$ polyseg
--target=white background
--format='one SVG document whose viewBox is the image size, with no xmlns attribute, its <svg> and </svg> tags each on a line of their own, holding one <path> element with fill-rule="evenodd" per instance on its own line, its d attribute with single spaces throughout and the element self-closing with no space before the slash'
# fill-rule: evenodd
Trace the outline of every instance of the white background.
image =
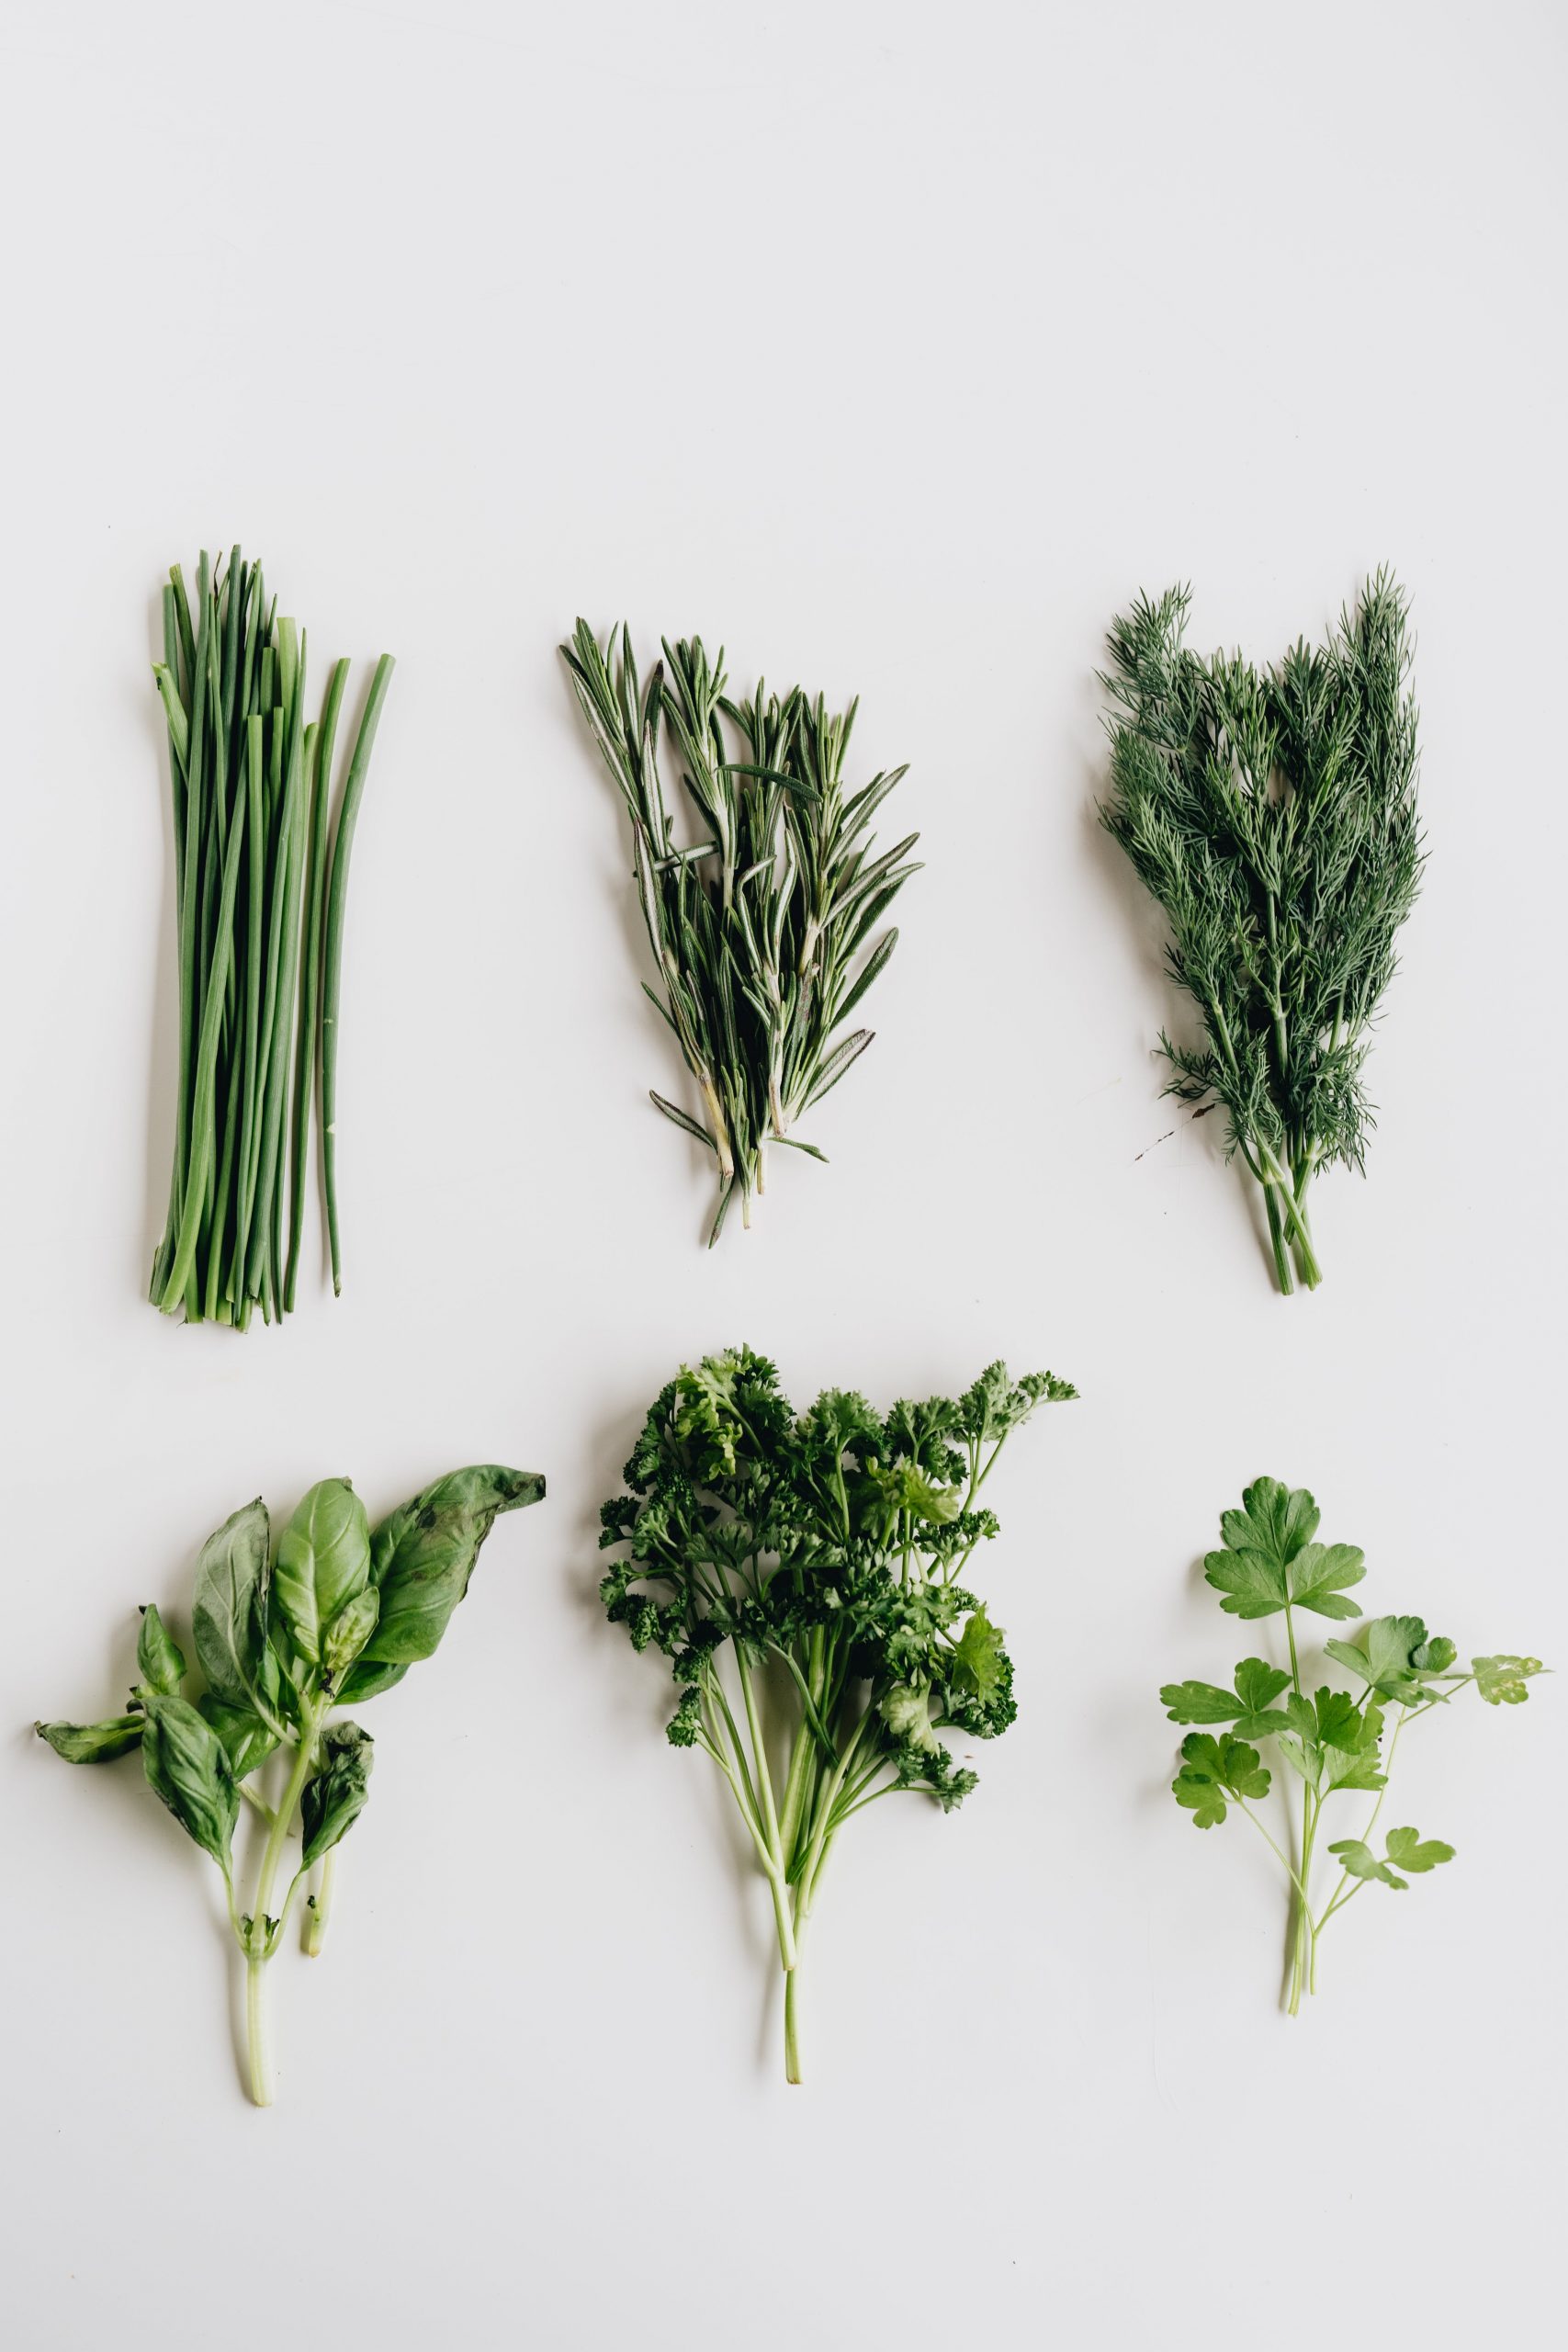
<svg viewBox="0 0 1568 2352">
<path fill-rule="evenodd" d="M 867 2347 L 922 2339 L 1182 2346 L 1414 2324 L 1428 2344 L 1551 2324 L 1543 2233 L 1558 2215 L 1563 1728 L 1561 1682 L 1508 1713 L 1471 1703 L 1411 1736 L 1393 1818 L 1450 1838 L 1459 1859 L 1398 1900 L 1373 1890 L 1325 1947 L 1325 1990 L 1291 2025 L 1275 2007 L 1284 1913 L 1271 1862 L 1242 1825 L 1198 1837 L 1166 1793 L 1176 1737 L 1155 1688 L 1239 1651 L 1198 1576 L 1219 1510 L 1264 1471 L 1314 1486 L 1329 1537 L 1366 1546 L 1373 1609 L 1416 1609 L 1469 1651 L 1568 1656 L 1557 1459 L 1561 1408 L 1564 26 L 1551 6 L 495 5 L 5 7 L 7 677 L 2 954 L 9 1462 L 0 1698 L 11 1907 L 5 1945 L 6 2303 L 17 2342 Z M 761 1885 L 701 1758 L 661 1738 L 671 1687 L 593 1600 L 595 1508 L 681 1360 L 741 1337 L 773 1355 L 800 1402 L 827 1382 L 892 1396 L 953 1388 L 1000 1353 L 1074 1377 L 1085 1398 L 1015 1444 L 996 1495 L 1003 1539 L 984 1565 L 1019 1663 L 1018 1725 L 953 1818 L 879 1807 L 835 1855 L 809 1952 L 807 2085 L 785 2090 Z M 1139 587 L 1195 585 L 1195 635 L 1269 655 L 1392 560 L 1418 630 L 1430 869 L 1370 1072 L 1381 1109 L 1368 1177 L 1321 1187 L 1325 1283 L 1311 1299 L 1273 1291 L 1216 1119 L 1194 1125 L 1159 1100 L 1160 929 L 1098 830 L 1100 642 Z M 355 855 L 341 1114 L 347 1289 L 336 1306 L 315 1283 L 283 1332 L 161 1323 L 142 1295 L 168 1180 L 172 982 L 166 771 L 149 664 L 163 569 L 244 539 L 319 655 L 400 656 Z M 899 903 L 903 942 L 871 1002 L 875 1048 L 812 1122 L 831 1168 L 780 1164 L 758 1229 L 706 1256 L 705 1171 L 644 1091 L 680 1090 L 640 970 L 619 810 L 582 738 L 553 648 L 578 613 L 728 647 L 734 677 L 863 696 L 859 769 L 912 763 L 888 816 L 919 828 L 927 865 Z M 549 1500 L 500 1524 L 440 1658 L 372 1708 L 372 1804 L 346 1850 L 330 1953 L 276 1969 L 280 2100 L 244 2105 L 230 2041 L 234 1968 L 213 1874 L 128 1765 L 65 1770 L 30 1736 L 34 1716 L 105 1712 L 131 1673 L 136 1602 L 180 1620 L 201 1537 L 259 1489 L 285 1513 L 305 1486 L 350 1472 L 376 1513 L 454 1464 L 496 1457 L 548 1473 Z"/>
</svg>

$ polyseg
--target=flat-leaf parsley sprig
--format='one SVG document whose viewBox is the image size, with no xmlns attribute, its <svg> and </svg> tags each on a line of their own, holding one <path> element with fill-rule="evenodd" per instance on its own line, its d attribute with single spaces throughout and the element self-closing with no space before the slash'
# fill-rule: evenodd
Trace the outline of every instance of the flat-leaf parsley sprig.
<svg viewBox="0 0 1568 2352">
<path fill-rule="evenodd" d="M 258 1498 L 235 1513 L 205 1544 L 197 1562 L 191 1624 L 194 1666 L 152 1605 L 142 1610 L 136 1682 L 125 1713 L 96 1724 L 39 1723 L 38 1732 L 68 1762 L 105 1763 L 139 1748 L 149 1786 L 221 1871 L 232 1932 L 246 1963 L 249 2089 L 257 2106 L 272 2103 L 272 2075 L 265 1979 L 299 1890 L 315 1878 L 306 1903 L 305 1951 L 321 1951 L 338 1846 L 367 1803 L 373 1738 L 338 1708 L 368 1702 L 436 1650 L 497 1515 L 540 1500 L 543 1478 L 491 1464 L 450 1472 L 370 1529 L 364 1506 L 344 1478 L 321 1480 L 302 1499 L 273 1553 L 267 1507 Z M 234 1838 L 243 1800 L 257 1816 L 260 1856 L 248 1905 L 237 1892 Z"/>
<path fill-rule="evenodd" d="M 1372 1114 L 1360 1077 L 1373 1022 L 1395 967 L 1395 939 L 1416 897 L 1423 858 L 1416 800 L 1417 712 L 1406 686 L 1411 656 L 1404 593 L 1380 572 L 1324 647 L 1297 643 L 1273 669 L 1256 669 L 1238 654 L 1204 661 L 1183 643 L 1190 593 L 1173 588 L 1156 603 L 1142 597 L 1111 629 L 1111 791 L 1102 819 L 1168 917 L 1170 973 L 1199 1006 L 1207 1037 L 1198 1047 L 1159 1040 L 1173 1074 L 1166 1091 L 1194 1105 L 1219 1103 L 1227 1114 L 1227 1146 L 1260 1184 L 1280 1290 L 1321 1280 L 1307 1208 L 1314 1173 L 1337 1162 L 1361 1170 Z"/>
<path fill-rule="evenodd" d="M 1191 1731 L 1183 1741 L 1173 1794 L 1201 1830 L 1221 1825 L 1234 1806 L 1258 1830 L 1281 1865 L 1292 1891 L 1294 1924 L 1287 2007 L 1295 2016 L 1304 1991 L 1317 1991 L 1317 1947 L 1325 1927 L 1370 1883 L 1399 1890 L 1453 1858 L 1454 1848 L 1406 1826 L 1389 1828 L 1380 1853 L 1375 1839 L 1399 1743 L 1406 1726 L 1449 1703 L 1469 1685 L 1490 1705 L 1522 1702 L 1541 1661 L 1516 1655 L 1476 1657 L 1463 1671 L 1451 1639 L 1430 1635 L 1422 1618 L 1404 1615 L 1371 1619 L 1353 1640 L 1328 1640 L 1325 1653 L 1354 1679 L 1350 1690 L 1322 1684 L 1309 1696 L 1303 1679 L 1296 1611 L 1351 1622 L 1360 1611 L 1348 1594 L 1365 1577 L 1364 1555 L 1357 1546 L 1315 1542 L 1319 1513 L 1312 1494 L 1261 1477 L 1222 1519 L 1223 1548 L 1205 1555 L 1205 1575 L 1227 1613 L 1249 1621 L 1283 1614 L 1289 1663 L 1243 1658 L 1226 1687 L 1193 1680 L 1166 1685 L 1159 1694 L 1172 1722 L 1215 1728 Z M 1269 1742 L 1301 1794 L 1299 1830 L 1278 1821 L 1279 1838 L 1258 1808 L 1269 1795 L 1274 1777 L 1259 1752 Z M 1332 1798 L 1368 1792 L 1375 1799 L 1359 1836 L 1322 1839 L 1325 1808 Z M 1325 1844 L 1338 1874 L 1314 1894 L 1314 1861 Z"/>
<path fill-rule="evenodd" d="M 660 986 L 642 985 L 669 1024 L 697 1091 L 695 1117 L 651 1089 L 654 1106 L 715 1154 L 719 1189 L 710 1247 L 737 1195 L 748 1227 L 753 1197 L 765 1190 L 767 1146 L 776 1142 L 825 1159 L 793 1131 L 874 1041 L 871 1030 L 843 1027 L 891 956 L 899 934 L 891 928 L 865 944 L 918 864 L 909 860 L 914 833 L 875 855 L 870 828 L 878 808 L 908 771 L 901 765 L 848 791 L 843 774 L 858 704 L 837 715 L 798 689 L 738 702 L 727 696 L 723 650 L 711 662 L 700 639 L 663 644 L 664 659 L 641 684 L 626 628 L 613 632 L 603 650 L 583 619 L 562 651 L 582 714 L 626 804 L 633 836 L 634 873 Z M 674 753 L 699 831 L 693 846 L 678 842 L 660 774 L 660 740 Z"/>
<path fill-rule="evenodd" d="M 639 1651 L 654 1645 L 669 1658 L 682 1694 L 667 1732 L 672 1746 L 701 1748 L 719 1770 L 739 1812 L 770 1891 L 784 1981 L 786 2079 L 800 2081 L 796 1996 L 801 1951 L 826 1862 L 845 1823 L 884 1796 L 921 1792 L 950 1812 L 976 1784 L 942 1741 L 944 1731 L 986 1740 L 1003 1733 L 1016 1714 L 1005 1636 L 966 1579 L 976 1548 L 998 1533 L 997 1518 L 978 1499 L 1005 1443 L 1042 1404 L 1075 1397 L 1073 1386 L 1045 1372 L 1013 1382 L 998 1362 L 959 1398 L 898 1403 L 882 1416 L 856 1393 L 828 1389 L 799 1417 L 780 1392 L 774 1365 L 742 1346 L 683 1369 L 657 1396 L 624 1476 L 629 1490 L 604 1505 L 602 1547 L 629 1547 L 602 1581 L 601 1599 Z M 770 1727 L 784 1730 L 783 1778 L 771 1762 Z"/>
</svg>

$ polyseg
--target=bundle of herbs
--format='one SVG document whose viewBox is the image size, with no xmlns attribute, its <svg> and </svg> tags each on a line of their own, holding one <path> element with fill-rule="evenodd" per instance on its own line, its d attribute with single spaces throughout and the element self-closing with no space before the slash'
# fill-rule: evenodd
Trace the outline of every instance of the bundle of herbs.
<svg viewBox="0 0 1568 2352">
<path fill-rule="evenodd" d="M 167 1225 L 154 1259 L 150 1295 L 164 1312 L 246 1329 L 256 1306 L 269 1322 L 294 1306 L 304 1222 L 313 1099 L 320 1072 L 321 1162 L 334 1292 L 342 1290 L 335 1114 L 343 944 L 350 854 L 375 736 L 394 662 L 385 654 L 378 662 L 343 786 L 334 833 L 331 825 L 333 753 L 349 662 L 333 664 L 320 722 L 305 723 L 306 635 L 267 598 L 261 565 L 245 563 L 237 546 L 225 565 L 200 555 L 194 612 L 177 565 L 163 593 L 164 661 L 153 668 L 168 724 L 175 863 L 179 1028 L 174 1157 Z"/>
<path fill-rule="evenodd" d="M 858 704 L 838 716 L 797 688 L 738 703 L 727 696 L 723 652 L 711 663 L 699 639 L 663 644 L 664 659 L 641 684 L 626 628 L 613 632 L 603 650 L 583 619 L 562 650 L 582 713 L 624 798 L 632 826 L 635 877 L 660 986 L 644 988 L 670 1025 L 697 1090 L 696 1117 L 650 1089 L 653 1104 L 716 1155 L 719 1193 L 710 1247 L 737 1195 L 749 1227 L 753 1196 L 765 1191 L 767 1146 L 783 1143 L 821 1160 L 826 1155 L 791 1132 L 873 1042 L 870 1029 L 842 1027 L 894 952 L 896 928 L 865 944 L 912 872 L 913 833 L 875 856 L 868 830 L 878 808 L 907 771 L 899 766 L 847 793 L 843 770 Z M 700 834 L 692 846 L 678 842 L 660 770 L 660 739 L 673 748 Z"/>
<path fill-rule="evenodd" d="M 489 1464 L 449 1473 L 397 1510 L 372 1532 L 363 1505 L 346 1479 L 328 1478 L 309 1490 L 283 1533 L 274 1561 L 267 1509 L 259 1498 L 234 1514 L 201 1549 L 190 1627 L 198 1675 L 194 1696 L 186 1695 L 193 1668 L 153 1605 L 142 1610 L 136 1681 L 125 1713 L 96 1724 L 40 1723 L 39 1735 L 71 1763 L 104 1763 L 139 1748 L 149 1786 L 221 1871 L 231 1930 L 247 1966 L 248 2087 L 256 2105 L 272 2103 L 272 2070 L 265 1996 L 266 1973 L 300 1888 L 315 1875 L 306 1909 L 305 1951 L 318 1954 L 325 1932 L 337 1847 L 367 1803 L 372 1736 L 335 1709 L 363 1703 L 394 1685 L 437 1648 L 497 1515 L 542 1498 L 542 1477 Z M 257 1815 L 260 1850 L 248 1907 L 236 1892 L 233 1845 L 243 1799 Z M 299 1843 L 279 1900 L 276 1892 L 293 1838 Z"/>
<path fill-rule="evenodd" d="M 1173 588 L 1156 603 L 1141 597 L 1109 634 L 1112 791 L 1102 818 L 1170 922 L 1170 973 L 1200 1007 L 1207 1040 L 1197 1047 L 1159 1040 L 1173 1071 L 1167 1091 L 1194 1106 L 1224 1105 L 1227 1144 L 1261 1187 L 1279 1287 L 1316 1286 L 1321 1273 L 1308 1216 L 1308 1190 L 1317 1170 L 1338 1163 L 1361 1170 L 1372 1116 L 1361 1077 L 1375 1013 L 1395 967 L 1395 938 L 1416 897 L 1423 856 L 1416 804 L 1416 710 L 1406 686 L 1411 657 L 1404 594 L 1381 572 L 1323 648 L 1298 643 L 1273 670 L 1258 670 L 1238 654 L 1204 660 L 1184 645 L 1190 592 Z"/>
<path fill-rule="evenodd" d="M 998 1532 L 997 1518 L 977 1500 L 1007 1440 L 1042 1404 L 1072 1398 L 1077 1391 L 1046 1372 L 1013 1383 L 996 1363 L 959 1398 L 897 1403 L 884 1417 L 855 1393 L 829 1390 L 797 1418 L 767 1360 L 739 1347 L 685 1369 L 656 1397 L 624 1476 L 629 1490 L 604 1505 L 602 1547 L 629 1547 L 602 1581 L 601 1599 L 639 1652 L 653 1645 L 669 1658 L 682 1694 L 667 1731 L 672 1746 L 703 1749 L 728 1786 L 770 1890 L 784 1988 L 785 2077 L 800 2081 L 796 1994 L 803 1941 L 828 1858 L 847 1821 L 892 1793 L 920 1792 L 949 1813 L 976 1784 L 941 1740 L 944 1730 L 989 1740 L 1014 1721 L 1013 1670 L 1001 1631 L 965 1580 L 976 1547 Z M 770 1756 L 773 1738 L 781 1740 L 782 1778 Z"/>
<path fill-rule="evenodd" d="M 1159 1695 L 1173 1723 L 1230 1728 L 1191 1731 L 1183 1741 L 1173 1795 L 1201 1830 L 1223 1824 L 1233 1805 L 1259 1831 L 1286 1874 L 1294 1907 L 1287 2008 L 1297 2015 L 1303 1992 L 1317 1992 L 1319 1942 L 1327 1926 L 1370 1884 L 1398 1891 L 1453 1859 L 1454 1848 L 1404 1825 L 1386 1830 L 1381 1853 L 1373 1843 L 1401 1739 L 1407 1725 L 1448 1705 L 1468 1686 L 1489 1706 L 1523 1702 L 1541 1661 L 1516 1654 L 1476 1657 L 1463 1671 L 1451 1639 L 1430 1635 L 1422 1618 L 1406 1614 L 1370 1620 L 1352 1641 L 1328 1640 L 1325 1655 L 1353 1677 L 1354 1689 L 1305 1688 L 1296 1611 L 1348 1622 L 1360 1615 L 1348 1593 L 1366 1575 L 1360 1548 L 1314 1541 L 1320 1515 L 1312 1494 L 1261 1477 L 1222 1519 L 1223 1548 L 1205 1555 L 1205 1576 L 1225 1612 L 1248 1622 L 1283 1614 L 1289 1662 L 1246 1657 L 1225 1688 L 1194 1680 L 1166 1685 Z M 1314 1893 L 1314 1868 L 1329 1801 L 1359 1792 L 1376 1798 L 1359 1835 L 1325 1841 L 1338 1876 Z M 1283 1822 L 1278 1839 L 1259 1811 L 1274 1780 L 1254 1742 L 1270 1743 L 1301 1796 L 1298 1834 Z"/>
</svg>

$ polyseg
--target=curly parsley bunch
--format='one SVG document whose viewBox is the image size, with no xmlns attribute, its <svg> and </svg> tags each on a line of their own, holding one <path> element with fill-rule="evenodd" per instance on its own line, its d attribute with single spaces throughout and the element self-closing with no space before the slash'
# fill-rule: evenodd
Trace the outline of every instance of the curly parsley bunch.
<svg viewBox="0 0 1568 2352">
<path fill-rule="evenodd" d="M 608 1614 L 642 1651 L 653 1646 L 668 1657 L 682 1691 L 667 1734 L 673 1746 L 703 1748 L 726 1777 L 771 1889 L 785 1987 L 785 2075 L 800 2080 L 795 2007 L 799 1953 L 824 1865 L 843 1823 L 885 1795 L 920 1791 L 950 1812 L 976 1785 L 974 1772 L 956 1764 L 942 1734 L 994 1738 L 1014 1720 L 1013 1670 L 1001 1631 L 964 1579 L 976 1547 L 998 1532 L 997 1518 L 976 1500 L 1006 1441 L 1042 1404 L 1074 1398 L 1076 1389 L 1046 1372 L 1011 1382 L 1004 1364 L 993 1363 L 960 1398 L 897 1403 L 882 1417 L 858 1393 L 829 1389 L 797 1417 L 767 1360 L 739 1347 L 685 1368 L 657 1396 L 624 1475 L 629 1490 L 604 1505 L 602 1547 L 628 1546 L 600 1586 Z M 787 1764 L 779 1782 L 769 1761 L 768 1721 L 782 1710 L 786 1718 Z"/>
</svg>

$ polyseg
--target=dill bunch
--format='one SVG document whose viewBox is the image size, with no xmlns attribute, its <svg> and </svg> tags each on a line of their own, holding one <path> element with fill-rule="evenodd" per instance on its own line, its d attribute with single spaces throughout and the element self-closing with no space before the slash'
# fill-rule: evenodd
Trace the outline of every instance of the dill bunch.
<svg viewBox="0 0 1568 2352">
<path fill-rule="evenodd" d="M 1172 1068 L 1166 1091 L 1192 1105 L 1223 1105 L 1227 1116 L 1226 1157 L 1238 1156 L 1261 1188 L 1280 1289 L 1322 1279 L 1308 1216 L 1308 1188 L 1318 1169 L 1339 1164 L 1362 1171 L 1373 1114 L 1361 1079 L 1372 1023 L 1395 967 L 1395 938 L 1416 897 L 1424 856 L 1416 809 L 1417 712 L 1408 688 L 1411 651 L 1406 597 L 1390 575 L 1380 571 L 1322 648 L 1298 642 L 1274 668 L 1258 670 L 1238 654 L 1203 660 L 1183 643 L 1191 592 L 1174 587 L 1156 602 L 1142 596 L 1109 632 L 1111 669 L 1100 677 L 1111 701 L 1111 793 L 1100 815 L 1170 922 L 1169 971 L 1201 1010 L 1206 1042 L 1189 1048 L 1162 1033 L 1159 1049 Z"/>
<path fill-rule="evenodd" d="M 640 682 L 627 628 L 613 631 L 603 650 L 583 619 L 562 651 L 582 714 L 625 802 L 632 828 L 635 877 L 661 992 L 642 985 L 670 1026 L 698 1091 L 699 1118 L 650 1089 L 653 1105 L 716 1156 L 718 1189 L 711 1248 L 737 1195 L 749 1227 L 753 1196 L 765 1191 L 767 1146 L 776 1141 L 822 1159 L 826 1155 L 791 1132 L 797 1119 L 825 1097 L 873 1041 L 871 1030 L 842 1026 L 894 953 L 896 928 L 865 944 L 918 863 L 908 861 L 914 833 L 874 856 L 869 829 L 877 809 L 908 771 L 900 765 L 848 792 L 843 771 L 858 704 L 837 715 L 796 687 L 781 697 L 760 684 L 746 702 L 727 696 L 723 651 L 712 662 L 699 639 L 663 644 L 664 659 Z M 660 768 L 660 743 L 679 760 L 682 783 L 702 831 L 694 846 L 678 846 Z"/>
</svg>

